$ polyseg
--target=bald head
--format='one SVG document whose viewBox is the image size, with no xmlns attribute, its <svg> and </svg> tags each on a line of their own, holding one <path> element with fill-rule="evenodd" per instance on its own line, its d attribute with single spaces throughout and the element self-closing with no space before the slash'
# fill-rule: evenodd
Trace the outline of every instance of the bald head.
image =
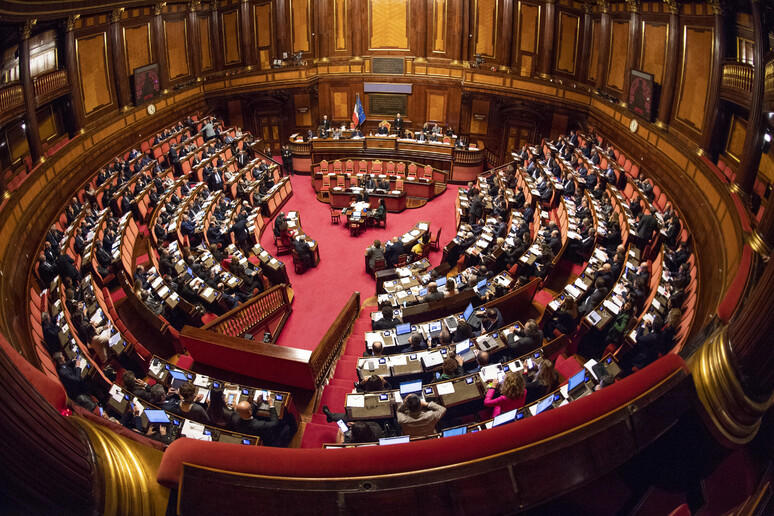
<svg viewBox="0 0 774 516">
<path fill-rule="evenodd" d="M 238 403 L 236 407 L 236 411 L 242 419 L 247 420 L 252 418 L 252 409 L 251 404 L 247 401 L 243 401 Z"/>
</svg>

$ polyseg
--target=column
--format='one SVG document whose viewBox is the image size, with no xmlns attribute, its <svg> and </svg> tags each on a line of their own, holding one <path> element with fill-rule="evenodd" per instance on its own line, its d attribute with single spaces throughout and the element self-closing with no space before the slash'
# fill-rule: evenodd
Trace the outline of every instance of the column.
<svg viewBox="0 0 774 516">
<path fill-rule="evenodd" d="M 255 46 L 254 24 L 252 23 L 251 6 L 249 0 L 241 0 L 240 9 L 241 28 L 243 37 L 242 43 L 244 54 L 244 64 L 248 70 L 252 70 L 255 65 L 257 52 Z"/>
<path fill-rule="evenodd" d="M 290 27 L 289 16 L 289 6 L 287 0 L 278 0 L 274 3 L 275 11 L 275 17 L 274 32 L 276 40 L 275 49 L 276 47 L 276 58 L 281 59 L 284 52 L 290 53 L 289 31 Z M 354 2 L 355 6 L 361 2 Z"/>
<path fill-rule="evenodd" d="M 131 104 L 131 97 L 129 87 L 129 83 L 121 24 L 121 18 L 125 8 L 116 8 L 111 12 L 110 23 L 111 52 L 113 69 L 113 75 L 115 83 L 119 108 L 127 110 Z"/>
<path fill-rule="evenodd" d="M 556 0 L 545 0 L 545 14 L 541 41 L 540 56 L 538 72 L 541 78 L 546 79 L 550 77 L 552 66 L 555 28 L 556 8 Z"/>
<path fill-rule="evenodd" d="M 582 33 L 581 47 L 579 68 L 580 72 L 579 78 L 581 82 L 588 82 L 588 70 L 591 52 L 591 48 L 593 25 L 593 21 L 591 13 L 594 4 L 588 3 L 583 4 L 584 11 Z"/>
<path fill-rule="evenodd" d="M 741 196 L 749 200 L 754 194 L 754 186 L 761 161 L 764 130 L 763 103 L 765 80 L 765 57 L 768 50 L 768 35 L 764 33 L 760 9 L 759 0 L 752 0 L 751 4 L 752 10 L 751 14 L 754 36 L 754 65 L 748 122 L 744 145 L 735 181 L 731 188 L 742 194 Z"/>
<path fill-rule="evenodd" d="M 218 10 L 220 5 L 220 0 L 213 0 L 210 5 L 211 11 L 211 36 L 214 68 L 218 71 L 222 71 L 224 67 L 223 46 L 221 37 L 220 18 Z"/>
<path fill-rule="evenodd" d="M 680 23 L 679 15 L 681 7 L 681 3 L 677 0 L 664 0 L 668 7 L 670 12 L 668 31 L 668 37 L 667 56 L 664 71 L 664 78 L 661 88 L 656 125 L 661 129 L 665 129 L 669 123 L 674 99 L 676 81 L 679 63 L 678 59 L 680 47 L 679 46 L 680 39 L 679 35 Z"/>
<path fill-rule="evenodd" d="M 513 0 L 503 0 L 501 18 L 502 22 L 497 51 L 499 66 L 500 71 L 508 71 L 511 61 L 513 30 Z"/>
<path fill-rule="evenodd" d="M 600 89 L 605 85 L 606 79 L 606 75 L 610 49 L 611 29 L 611 25 L 609 11 L 609 2 L 606 0 L 598 0 L 601 12 L 600 41 L 600 46 L 598 58 L 598 66 L 596 84 L 596 88 Z"/>
<path fill-rule="evenodd" d="M 201 81 L 201 47 L 199 33 L 198 17 L 197 12 L 200 6 L 200 0 L 194 0 L 188 3 L 188 46 L 190 51 L 192 66 L 192 71 L 193 75 L 197 81 Z"/>
<path fill-rule="evenodd" d="M 167 57 L 162 12 L 167 2 L 160 2 L 155 4 L 153 8 L 152 29 L 153 45 L 155 49 L 157 62 L 159 69 L 159 78 L 161 91 L 167 94 L 169 85 L 169 72 L 167 62 Z"/>
<path fill-rule="evenodd" d="M 735 448 L 745 444 L 754 438 L 760 426 L 762 417 L 774 401 L 774 349 L 771 345 L 771 336 L 774 332 L 774 318 L 770 316 L 774 307 L 774 297 L 770 294 L 774 286 L 774 260 L 770 260 L 748 299 L 728 326 L 711 337 L 696 354 L 691 367 L 698 396 L 704 408 L 704 419 L 709 429 L 720 443 L 730 448 Z"/>
<path fill-rule="evenodd" d="M 630 11 L 629 36 L 629 42 L 627 54 L 627 61 L 624 80 L 624 91 L 622 107 L 626 107 L 628 104 L 630 77 L 631 70 L 638 67 L 638 56 L 640 55 L 641 37 L 641 33 L 640 26 L 641 22 L 640 7 L 640 0 L 626 0 L 629 6 Z"/>
<path fill-rule="evenodd" d="M 417 18 L 412 21 L 412 26 L 416 28 L 415 32 L 416 36 L 416 55 L 413 62 L 426 63 L 426 58 L 428 54 L 428 43 L 430 39 L 428 36 L 428 6 L 427 0 L 413 0 L 411 3 L 411 14 Z"/>
<path fill-rule="evenodd" d="M 452 26 L 447 27 L 448 34 L 453 36 L 457 35 L 459 37 L 449 37 L 451 64 L 458 65 L 463 61 L 462 53 L 463 45 L 463 38 L 467 38 L 467 32 L 465 28 L 460 28 L 458 33 L 453 31 Z M 462 0 L 447 0 L 447 13 L 456 13 L 460 18 L 453 17 L 449 18 L 455 20 L 458 19 L 463 20 L 463 11 Z"/>
<path fill-rule="evenodd" d="M 72 114 L 76 130 L 82 131 L 85 124 L 85 117 L 79 75 L 75 44 L 74 26 L 80 15 L 77 14 L 69 16 L 65 23 L 65 58 L 66 70 L 70 91 Z"/>
<path fill-rule="evenodd" d="M 25 24 L 22 30 L 22 37 L 19 47 L 19 71 L 23 94 L 25 109 L 25 115 L 26 135 L 33 167 L 38 163 L 45 160 L 39 130 L 36 112 L 36 108 L 35 93 L 31 77 L 30 62 L 30 51 L 29 40 L 32 30 L 36 23 L 36 19 L 28 19 Z"/>
<path fill-rule="evenodd" d="M 721 105 L 718 99 L 722 77 L 723 65 L 725 54 L 725 34 L 724 13 L 727 7 L 724 0 L 708 0 L 714 12 L 714 50 L 712 60 L 712 73 L 709 87 L 707 109 L 701 136 L 700 151 L 709 152 L 711 156 L 717 153 L 715 142 L 717 123 L 720 117 L 718 110 Z"/>
</svg>

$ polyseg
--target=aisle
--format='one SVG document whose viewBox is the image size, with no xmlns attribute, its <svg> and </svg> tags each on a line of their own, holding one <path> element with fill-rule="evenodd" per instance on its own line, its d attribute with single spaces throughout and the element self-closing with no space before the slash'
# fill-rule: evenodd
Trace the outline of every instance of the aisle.
<svg viewBox="0 0 774 516">
<path fill-rule="evenodd" d="M 453 186 L 421 208 L 407 210 L 398 214 L 387 214 L 387 228 L 369 228 L 358 237 L 352 238 L 342 223 L 332 226 L 329 211 L 329 205 L 317 201 L 309 176 L 292 176 L 293 195 L 284 207 L 282 211 L 299 211 L 304 232 L 319 243 L 321 260 L 318 266 L 300 275 L 296 275 L 290 254 L 278 258 L 285 263 L 294 292 L 293 311 L 278 340 L 278 345 L 313 351 L 354 290 L 361 292 L 361 303 L 375 295 L 375 283 L 373 277 L 365 272 L 364 261 L 365 250 L 377 239 L 382 241 L 405 233 L 419 220 L 430 221 L 433 234 L 442 226 L 441 245 L 449 241 L 455 233 L 454 204 L 458 187 Z M 272 233 L 273 221 L 264 233 L 260 243 L 272 254 L 276 256 Z M 431 251 L 430 260 L 434 266 L 441 262 L 442 251 Z"/>
</svg>

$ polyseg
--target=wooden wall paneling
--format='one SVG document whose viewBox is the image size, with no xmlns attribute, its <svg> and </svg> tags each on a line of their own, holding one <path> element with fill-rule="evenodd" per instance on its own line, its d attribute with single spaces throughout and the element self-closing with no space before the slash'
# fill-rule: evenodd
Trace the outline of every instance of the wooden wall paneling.
<svg viewBox="0 0 774 516">
<path fill-rule="evenodd" d="M 237 100 L 227 100 L 228 117 L 228 121 L 229 125 L 234 126 L 241 127 L 245 127 L 244 122 L 242 106 L 242 101 L 237 99 Z"/>
<path fill-rule="evenodd" d="M 346 53 L 350 51 L 351 47 L 349 16 L 349 0 L 333 0 L 333 41 L 332 50 L 334 53 L 339 52 Z"/>
<path fill-rule="evenodd" d="M 725 153 L 730 157 L 738 163 L 743 155 L 744 145 L 747 129 L 747 122 L 736 115 L 732 115 L 731 123 L 725 148 Z"/>
<path fill-rule="evenodd" d="M 619 93 L 623 93 L 624 89 L 626 68 L 627 54 L 629 43 L 629 20 L 613 20 L 611 26 L 611 42 L 608 61 L 607 83 L 607 87 L 614 90 Z"/>
<path fill-rule="evenodd" d="M 227 67 L 241 64 L 242 60 L 241 26 L 239 9 L 221 13 L 221 26 L 223 46 L 224 64 Z"/>
<path fill-rule="evenodd" d="M 472 50 L 472 42 L 474 22 L 475 18 L 472 13 L 471 2 L 464 0 L 459 0 L 462 4 L 462 30 L 461 37 L 462 46 L 461 51 L 461 61 L 469 61 L 474 53 Z"/>
<path fill-rule="evenodd" d="M 299 128 L 312 128 L 312 118 L 311 101 L 309 93 L 303 92 L 305 93 L 295 93 L 293 96 L 293 102 L 295 110 L 295 126 Z"/>
<path fill-rule="evenodd" d="M 271 68 L 271 64 L 275 54 L 272 49 L 274 39 L 273 32 L 274 28 L 273 11 L 273 3 L 269 2 L 254 6 L 254 29 L 257 54 L 257 60 L 259 67 L 263 70 Z"/>
<path fill-rule="evenodd" d="M 190 69 L 188 62 L 187 23 L 185 18 L 173 20 L 164 20 L 164 31 L 166 38 L 166 51 L 170 82 L 189 75 Z"/>
<path fill-rule="evenodd" d="M 516 15 L 517 19 L 517 28 L 514 38 L 514 42 L 517 46 L 514 51 L 515 65 L 520 71 L 521 75 L 531 76 L 536 69 L 539 46 L 538 44 L 541 32 L 540 24 L 541 10 L 541 6 L 524 2 L 519 2 Z"/>
<path fill-rule="evenodd" d="M 599 64 L 600 38 L 601 32 L 601 22 L 598 20 L 593 20 L 591 27 L 591 42 L 589 56 L 589 65 L 587 71 L 587 78 L 589 82 L 593 83 L 597 81 Z"/>
<path fill-rule="evenodd" d="M 211 47 L 211 41 L 210 34 L 211 36 L 210 18 L 207 16 L 200 16 L 198 20 L 199 38 L 201 61 L 201 67 L 203 71 L 207 71 L 213 69 L 213 61 Z"/>
<path fill-rule="evenodd" d="M 428 13 L 428 0 L 412 0 L 408 2 L 409 16 L 409 27 L 408 32 L 409 48 L 416 61 L 421 63 L 426 62 L 426 58 L 428 54 L 428 42 L 431 36 L 431 32 L 428 27 L 429 20 Z"/>
<path fill-rule="evenodd" d="M 348 85 L 341 87 L 331 87 L 330 104 L 331 107 L 329 117 L 338 124 L 340 122 L 346 123 L 351 120 L 353 105 L 354 107 L 354 97 L 350 103 L 349 92 L 350 87 Z"/>
<path fill-rule="evenodd" d="M 152 63 L 152 51 L 150 23 L 144 23 L 140 25 L 129 27 L 123 27 L 124 46 L 126 59 L 126 70 L 131 77 L 135 69 Z"/>
<path fill-rule="evenodd" d="M 704 123 L 712 64 L 713 32 L 712 28 L 706 27 L 683 25 L 682 60 L 676 104 L 676 114 L 675 119 L 684 124 L 695 132 L 700 133 Z"/>
<path fill-rule="evenodd" d="M 556 50 L 555 67 L 557 71 L 564 72 L 574 76 L 576 70 L 576 65 L 578 57 L 578 46 L 580 31 L 580 19 L 578 16 L 564 12 L 560 12 L 558 19 L 558 29 Z"/>
<path fill-rule="evenodd" d="M 122 28 L 122 19 L 125 15 L 124 8 L 118 8 L 113 10 L 110 16 L 110 43 L 109 48 L 111 56 L 111 63 L 116 89 L 116 99 L 120 108 L 127 108 L 131 103 L 131 95 L 129 89 L 129 73 L 126 66 L 124 43 Z"/>
<path fill-rule="evenodd" d="M 447 57 L 447 35 L 449 24 L 449 2 L 446 0 L 428 0 L 430 7 L 430 24 L 432 29 L 430 32 L 430 41 L 429 45 L 430 49 L 428 56 L 439 57 Z"/>
<path fill-rule="evenodd" d="M 85 115 L 88 116 L 103 108 L 113 104 L 113 90 L 111 82 L 110 68 L 108 62 L 107 32 L 100 32 L 87 36 L 76 38 L 76 49 L 81 90 Z"/>
<path fill-rule="evenodd" d="M 220 14 L 218 10 L 219 6 L 219 0 L 213 0 L 210 5 L 211 10 L 210 12 L 211 42 L 214 68 L 219 71 L 223 69 L 224 65 L 223 49 L 221 35 L 222 31 L 220 19 Z"/>
<path fill-rule="evenodd" d="M 490 100 L 477 98 L 472 101 L 470 120 L 470 133 L 473 135 L 487 135 L 488 131 L 488 123 L 490 115 Z"/>
<path fill-rule="evenodd" d="M 588 77 L 592 39 L 592 33 L 593 21 L 591 13 L 592 8 L 592 4 L 583 3 L 584 14 L 580 23 L 580 28 L 579 43 L 580 47 L 578 51 L 578 68 L 576 76 L 579 81 L 587 82 Z"/>
<path fill-rule="evenodd" d="M 474 7 L 473 16 L 475 21 L 474 26 L 474 49 L 473 54 L 479 54 L 483 57 L 495 59 L 496 57 L 498 30 L 497 22 L 499 15 L 499 0 L 474 0 Z"/>
<path fill-rule="evenodd" d="M 202 73 L 202 64 L 200 36 L 200 30 L 198 25 L 199 19 L 197 12 L 198 4 L 192 3 L 187 7 L 189 8 L 188 21 L 188 44 L 190 49 L 192 74 L 199 81 Z"/>
<path fill-rule="evenodd" d="M 659 85 L 663 85 L 664 73 L 664 68 L 666 63 L 669 26 L 667 23 L 659 22 L 655 22 L 646 20 L 641 22 L 642 40 L 639 63 L 639 69 L 654 76 L 654 81 Z"/>
<path fill-rule="evenodd" d="M 291 27 L 290 0 L 277 0 L 272 3 L 275 9 L 274 14 L 276 17 L 272 26 L 277 28 L 272 32 L 275 36 L 275 58 L 281 58 L 284 52 L 291 52 L 291 40 L 290 36 Z"/>
<path fill-rule="evenodd" d="M 425 121 L 446 125 L 447 121 L 447 102 L 448 92 L 443 90 L 436 90 L 426 89 L 427 101 L 427 110 L 425 116 Z"/>
<path fill-rule="evenodd" d="M 497 39 L 497 62 L 503 67 L 509 67 L 511 63 L 511 53 L 513 38 L 514 27 L 513 16 L 513 4 L 514 0 L 502 0 L 501 5 L 501 12 L 498 18 L 500 23 L 499 32 L 499 36 Z"/>
<path fill-rule="evenodd" d="M 291 45 L 291 51 L 295 53 L 302 51 L 307 53 L 311 52 L 310 35 L 310 0 L 290 0 Z"/>
<path fill-rule="evenodd" d="M 369 50 L 380 50 L 409 51 L 409 33 L 411 20 L 408 0 L 368 0 Z"/>
<path fill-rule="evenodd" d="M 447 33 L 448 53 L 447 57 L 451 58 L 454 65 L 462 62 L 463 58 L 463 37 L 467 39 L 467 32 L 464 23 L 464 4 L 463 0 L 446 0 L 447 10 Z"/>
</svg>

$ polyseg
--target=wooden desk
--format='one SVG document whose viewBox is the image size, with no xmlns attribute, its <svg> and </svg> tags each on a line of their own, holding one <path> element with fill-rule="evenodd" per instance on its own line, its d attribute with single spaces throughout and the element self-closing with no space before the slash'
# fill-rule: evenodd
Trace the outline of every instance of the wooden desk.
<svg viewBox="0 0 774 516">
<path fill-rule="evenodd" d="M 388 212 L 396 213 L 401 212 L 406 209 L 407 201 L 406 191 L 398 193 L 390 192 L 383 193 L 375 191 L 368 194 L 371 207 L 377 206 L 380 199 L 384 199 L 386 208 Z M 330 191 L 330 206 L 336 209 L 341 209 L 349 207 L 356 196 L 356 194 L 349 189 L 342 189 L 334 187 Z"/>
</svg>

